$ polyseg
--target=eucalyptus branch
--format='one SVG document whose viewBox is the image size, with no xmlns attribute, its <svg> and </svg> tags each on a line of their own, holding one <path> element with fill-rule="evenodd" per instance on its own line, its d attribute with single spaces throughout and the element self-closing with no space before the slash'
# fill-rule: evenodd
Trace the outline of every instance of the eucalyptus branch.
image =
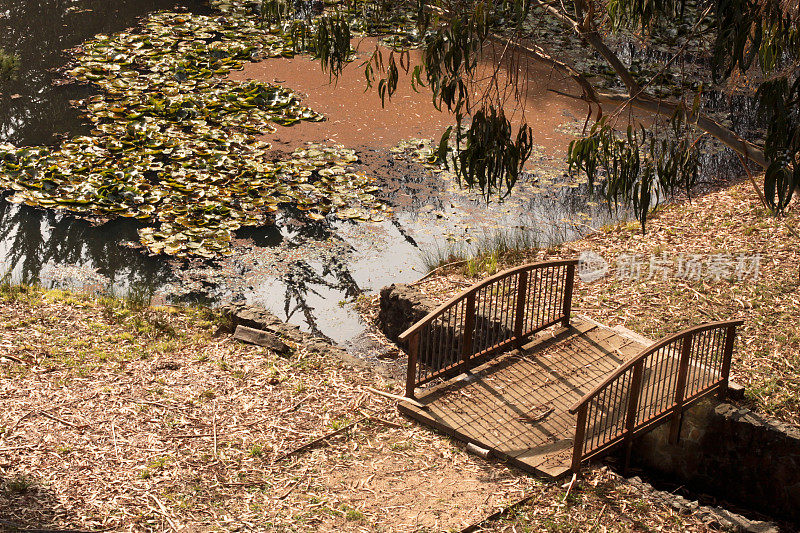
<svg viewBox="0 0 800 533">
<path fill-rule="evenodd" d="M 571 18 L 541 0 L 534 1 L 583 38 L 607 60 L 628 89 L 629 95 L 602 93 L 594 93 L 601 98 L 613 102 L 622 102 L 624 106 L 629 105 L 662 116 L 671 116 L 681 104 L 679 103 L 655 98 L 646 93 L 619 59 L 608 47 L 594 28 L 588 30 Z M 692 111 L 687 113 L 687 119 L 703 131 L 715 137 L 721 142 L 736 152 L 766 168 L 768 164 L 763 149 L 745 140 L 735 133 L 702 113 Z"/>
<path fill-rule="evenodd" d="M 581 88 L 583 92 L 581 98 L 591 103 L 599 103 L 598 93 L 592 84 L 588 81 L 584 75 L 565 63 L 555 59 L 540 47 L 536 45 L 526 45 L 516 41 L 490 33 L 486 40 L 500 45 L 507 49 L 513 49 L 533 56 L 562 72 L 574 80 Z M 439 7 L 429 5 L 425 8 L 445 19 L 451 18 L 453 14 Z M 561 13 L 547 3 L 540 0 L 535 0 L 542 6 L 561 17 Z M 568 17 L 564 18 L 572 22 Z"/>
<path fill-rule="evenodd" d="M 698 111 L 687 110 L 687 121 L 716 138 L 730 149 L 765 168 L 768 164 L 763 149 L 741 137 L 733 131 Z M 608 93 L 598 93 L 602 99 L 613 102 L 618 102 L 625 106 L 629 105 L 657 115 L 669 117 L 683 104 L 654 98 L 644 94 L 632 97 L 627 95 Z"/>
<path fill-rule="evenodd" d="M 640 89 L 638 83 L 630 72 L 624 65 L 614 52 L 607 46 L 600 35 L 592 24 L 588 15 L 580 22 L 574 20 L 562 12 L 541 0 L 534 0 L 537 4 L 564 24 L 576 32 L 577 35 L 588 42 L 611 66 L 625 85 L 630 93 L 637 93 Z"/>
</svg>

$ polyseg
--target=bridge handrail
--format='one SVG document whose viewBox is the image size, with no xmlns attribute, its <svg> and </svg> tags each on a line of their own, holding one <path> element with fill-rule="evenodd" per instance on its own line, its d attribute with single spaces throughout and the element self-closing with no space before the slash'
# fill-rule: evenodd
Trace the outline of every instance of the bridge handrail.
<svg viewBox="0 0 800 533">
<path fill-rule="evenodd" d="M 676 443 L 680 426 L 680 416 L 684 409 L 706 395 L 717 390 L 723 393 L 727 390 L 736 327 L 742 325 L 743 319 L 707 323 L 692 327 L 659 340 L 622 365 L 570 408 L 569 413 L 578 415 L 574 441 L 572 469 L 577 472 L 582 461 L 605 450 L 624 440 L 629 452 L 633 437 L 668 417 L 672 417 L 670 440 Z M 595 432 L 591 435 L 586 434 L 590 427 Z"/>
<path fill-rule="evenodd" d="M 553 260 L 526 264 L 500 272 L 466 289 L 437 308 L 400 334 L 399 340 L 408 344 L 409 358 L 406 395 L 413 398 L 414 388 L 435 378 L 462 372 L 478 359 L 491 354 L 540 330 L 560 322 L 566 326 L 569 322 L 576 260 Z"/>
</svg>

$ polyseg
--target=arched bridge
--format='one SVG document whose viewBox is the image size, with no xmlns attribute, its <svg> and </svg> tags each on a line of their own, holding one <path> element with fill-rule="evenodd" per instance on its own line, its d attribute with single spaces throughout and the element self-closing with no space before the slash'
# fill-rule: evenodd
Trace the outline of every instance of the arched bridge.
<svg viewBox="0 0 800 533">
<path fill-rule="evenodd" d="M 399 336 L 409 352 L 405 395 L 417 402 L 400 402 L 401 412 L 456 438 L 490 450 L 496 456 L 529 471 L 552 476 L 578 471 L 585 460 L 607 453 L 616 446 L 625 444 L 629 453 L 633 437 L 662 423 L 670 423 L 672 440 L 678 440 L 682 411 L 704 396 L 727 391 L 735 331 L 741 320 L 701 324 L 653 343 L 622 329 L 611 329 L 588 318 L 572 316 L 571 305 L 577 260 L 565 260 L 528 264 L 507 270 L 472 286 L 413 325 Z"/>
</svg>

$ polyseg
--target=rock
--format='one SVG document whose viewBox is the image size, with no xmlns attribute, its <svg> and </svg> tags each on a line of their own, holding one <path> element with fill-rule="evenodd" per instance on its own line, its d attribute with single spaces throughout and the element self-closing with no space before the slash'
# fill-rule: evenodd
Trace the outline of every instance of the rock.
<svg viewBox="0 0 800 533">
<path fill-rule="evenodd" d="M 779 533 L 780 530 L 777 525 L 771 522 L 750 520 L 740 515 L 723 508 L 714 506 L 702 506 L 696 501 L 691 501 L 677 494 L 656 490 L 648 483 L 644 482 L 638 477 L 627 478 L 626 482 L 634 487 L 643 495 L 669 506 L 679 513 L 692 513 L 710 525 L 716 524 L 728 530 L 743 533 Z"/>
<path fill-rule="evenodd" d="M 744 398 L 745 390 L 744 386 L 734 382 L 729 382 L 726 394 L 729 399 L 734 400 L 743 400 Z"/>
<path fill-rule="evenodd" d="M 380 308 L 378 316 L 378 326 L 390 340 L 397 342 L 399 335 L 409 327 L 424 317 L 436 307 L 436 303 L 421 293 L 414 287 L 404 284 L 393 284 L 382 289 L 380 295 Z"/>
<path fill-rule="evenodd" d="M 282 341 L 276 336 L 266 331 L 252 328 L 246 326 L 238 325 L 234 333 L 234 338 L 241 341 L 266 347 L 271 350 L 280 354 L 284 354 L 290 351 L 290 347 Z"/>
<path fill-rule="evenodd" d="M 280 338 L 315 352 L 335 358 L 354 368 L 364 368 L 370 365 L 364 361 L 350 355 L 342 348 L 333 344 L 329 339 L 318 337 L 305 332 L 295 325 L 285 323 L 269 311 L 258 306 L 239 303 L 228 303 L 221 306 L 220 310 L 229 317 L 231 326 L 228 331 L 234 331 L 234 337 L 247 342 L 253 342 L 253 338 L 260 341 L 255 343 L 261 345 L 261 339 L 265 342 L 273 342 L 269 338 L 276 340 L 280 344 L 265 345 L 269 348 L 279 353 L 287 353 L 291 350 Z"/>
</svg>

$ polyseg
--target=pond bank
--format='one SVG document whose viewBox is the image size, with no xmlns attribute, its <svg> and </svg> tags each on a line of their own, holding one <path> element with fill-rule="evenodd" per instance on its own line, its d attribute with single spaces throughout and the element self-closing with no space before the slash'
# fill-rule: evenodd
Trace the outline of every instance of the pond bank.
<svg viewBox="0 0 800 533">
<path fill-rule="evenodd" d="M 146 307 L 140 302 L 93 298 L 86 295 L 5 285 L 0 292 L 0 341 L 12 359 L 0 358 L 0 515 L 0 531 L 9 530 L 9 523 L 26 528 L 158 531 L 183 528 L 200 532 L 243 529 L 251 531 L 408 531 L 461 529 L 526 496 L 531 498 L 513 516 L 483 524 L 484 530 L 577 528 L 589 522 L 614 530 L 644 527 L 666 531 L 716 531 L 725 523 L 719 515 L 631 483 L 604 469 L 590 469 L 569 493 L 558 483 L 544 483 L 500 464 L 472 456 L 455 442 L 399 418 L 393 402 L 369 393 L 364 386 L 398 392 L 400 387 L 368 368 L 353 367 L 301 343 L 286 341 L 293 350 L 283 356 L 260 347 L 235 343 L 229 334 L 214 332 L 232 324 L 204 308 Z M 355 422 L 349 430 L 301 450 L 295 450 Z"/>
</svg>

